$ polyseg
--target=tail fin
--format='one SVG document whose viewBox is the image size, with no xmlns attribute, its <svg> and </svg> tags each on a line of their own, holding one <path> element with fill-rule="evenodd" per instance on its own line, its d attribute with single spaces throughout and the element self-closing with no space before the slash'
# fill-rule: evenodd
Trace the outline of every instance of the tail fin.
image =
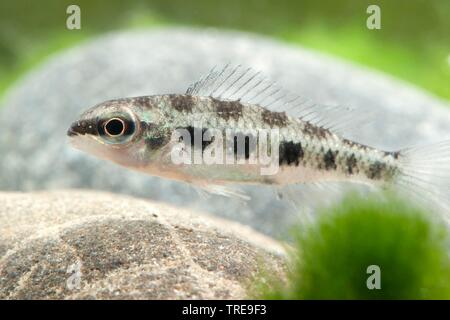
<svg viewBox="0 0 450 320">
<path fill-rule="evenodd" d="M 450 139 L 433 145 L 422 147 L 413 147 L 404 149 L 399 152 L 398 160 L 400 172 L 395 182 L 398 185 L 411 196 L 426 205 L 439 209 L 442 213 L 446 221 L 450 224 Z"/>
</svg>

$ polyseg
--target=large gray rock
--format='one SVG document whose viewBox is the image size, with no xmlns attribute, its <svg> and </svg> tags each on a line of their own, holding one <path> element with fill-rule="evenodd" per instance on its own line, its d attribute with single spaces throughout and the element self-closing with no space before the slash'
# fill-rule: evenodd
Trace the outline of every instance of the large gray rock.
<svg viewBox="0 0 450 320">
<path fill-rule="evenodd" d="M 86 299 L 241 299 L 246 297 L 249 283 L 261 270 L 284 276 L 284 249 L 273 240 L 235 223 L 162 204 L 114 194 L 74 190 L 69 191 L 30 193 L 0 193 L 0 290 L 0 299 Z"/>
<path fill-rule="evenodd" d="M 215 65 L 220 65 L 230 61 L 254 67 L 262 71 L 287 89 L 321 103 L 350 105 L 374 113 L 374 121 L 368 125 L 355 137 L 358 141 L 389 149 L 440 140 L 450 137 L 448 104 L 418 89 L 384 75 L 315 52 L 248 34 L 213 30 L 169 29 L 113 33 L 94 40 L 53 57 L 18 83 L 6 96 L 0 115 L 0 190 L 28 190 L 79 187 L 107 190 L 136 195 L 202 209 L 249 224 L 266 233 L 280 235 L 284 234 L 286 227 L 297 219 L 291 207 L 277 200 L 275 194 L 268 188 L 247 189 L 253 200 L 246 205 L 239 201 L 215 197 L 205 200 L 187 185 L 145 176 L 90 157 L 71 149 L 66 142 L 65 132 L 69 124 L 83 110 L 101 101 L 119 97 L 184 91 L 188 84 Z"/>
</svg>

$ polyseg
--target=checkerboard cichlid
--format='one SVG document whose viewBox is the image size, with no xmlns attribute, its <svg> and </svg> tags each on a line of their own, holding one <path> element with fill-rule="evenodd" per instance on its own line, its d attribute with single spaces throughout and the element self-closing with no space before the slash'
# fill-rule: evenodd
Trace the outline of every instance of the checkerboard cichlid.
<svg viewBox="0 0 450 320">
<path fill-rule="evenodd" d="M 312 104 L 283 90 L 257 72 L 241 66 L 233 67 L 228 66 L 212 71 L 189 87 L 185 94 L 169 94 L 124 98 L 103 102 L 86 111 L 69 127 L 68 134 L 75 147 L 94 155 L 149 174 L 190 183 L 207 191 L 224 195 L 247 197 L 231 184 L 262 184 L 276 187 L 309 183 L 343 181 L 380 186 L 395 186 L 417 197 L 448 199 L 450 142 L 446 141 L 431 146 L 407 148 L 393 151 L 380 150 L 345 138 L 345 129 L 360 126 L 358 113 L 343 107 L 328 107 Z"/>
</svg>

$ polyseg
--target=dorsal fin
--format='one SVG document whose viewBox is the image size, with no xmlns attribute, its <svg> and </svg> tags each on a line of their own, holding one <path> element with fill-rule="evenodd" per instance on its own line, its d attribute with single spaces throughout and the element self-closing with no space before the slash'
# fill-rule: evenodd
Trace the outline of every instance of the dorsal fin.
<svg viewBox="0 0 450 320">
<path fill-rule="evenodd" d="M 368 118 L 367 112 L 359 112 L 352 108 L 341 106 L 326 106 L 314 103 L 310 100 L 291 93 L 279 86 L 274 82 L 265 77 L 258 71 L 239 65 L 233 67 L 228 64 L 221 68 L 215 67 L 207 74 L 194 83 L 187 89 L 186 94 L 190 95 L 205 96 L 209 96 L 217 99 L 233 101 L 239 101 L 244 103 L 258 105 L 271 111 L 280 112 L 286 112 L 287 115 L 294 117 L 339 134 L 349 133 L 349 129 L 359 128 L 364 124 L 363 120 Z"/>
</svg>

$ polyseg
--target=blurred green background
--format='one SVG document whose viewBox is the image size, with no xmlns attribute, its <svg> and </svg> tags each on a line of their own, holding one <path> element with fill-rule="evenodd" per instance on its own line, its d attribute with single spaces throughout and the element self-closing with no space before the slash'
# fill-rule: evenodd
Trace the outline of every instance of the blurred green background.
<svg viewBox="0 0 450 320">
<path fill-rule="evenodd" d="M 450 99 L 450 1 L 446 0 L 280 0 L 239 0 L 215 1 L 208 0 L 188 1 L 177 0 L 121 1 L 117 0 L 101 1 L 64 1 L 1 0 L 0 5 L 0 96 L 19 77 L 52 53 L 104 32 L 128 28 L 183 25 L 202 27 L 208 26 L 255 32 L 338 56 L 386 72 L 423 88 L 445 99 Z M 66 30 L 66 7 L 72 3 L 81 6 L 82 30 Z M 374 3 L 381 7 L 382 30 L 370 30 L 366 28 L 367 6 Z"/>
</svg>

